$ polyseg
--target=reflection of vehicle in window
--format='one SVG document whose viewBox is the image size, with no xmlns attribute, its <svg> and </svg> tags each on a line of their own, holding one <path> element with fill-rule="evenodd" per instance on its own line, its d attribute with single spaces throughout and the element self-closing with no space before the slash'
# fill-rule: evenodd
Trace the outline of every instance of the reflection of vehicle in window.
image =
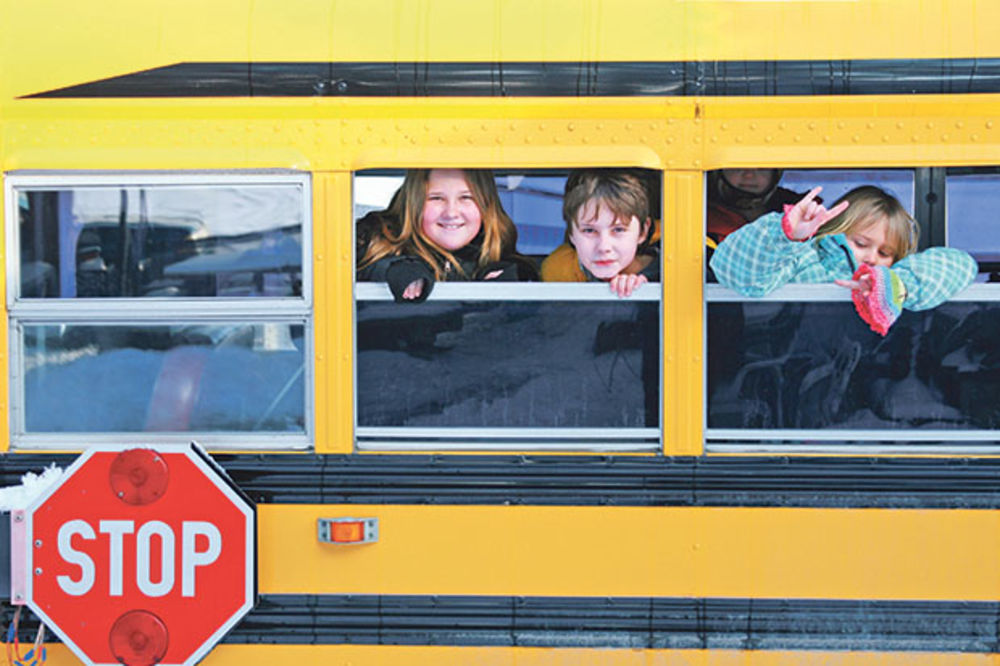
<svg viewBox="0 0 1000 666">
<path fill-rule="evenodd" d="M 122 176 L 90 177 L 87 183 L 74 183 L 71 176 L 13 178 L 19 201 L 22 287 L 12 309 L 26 370 L 16 392 L 22 404 L 14 431 L 19 441 L 42 441 L 65 433 L 100 432 L 113 439 L 135 432 L 201 432 L 217 440 L 279 434 L 301 446 L 308 436 L 305 409 L 309 309 L 303 289 L 303 231 L 307 218 L 307 180 L 301 176 L 212 177 L 175 175 L 158 179 Z M 51 267 L 44 282 L 34 278 L 39 264 Z M 41 313 L 24 320 L 25 307 Z"/>
</svg>

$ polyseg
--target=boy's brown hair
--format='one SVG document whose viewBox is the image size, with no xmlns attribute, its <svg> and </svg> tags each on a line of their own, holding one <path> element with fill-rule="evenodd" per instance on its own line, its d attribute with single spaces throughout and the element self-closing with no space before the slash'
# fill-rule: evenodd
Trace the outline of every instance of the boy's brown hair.
<svg viewBox="0 0 1000 666">
<path fill-rule="evenodd" d="M 563 217 L 566 224 L 565 237 L 566 242 L 570 243 L 570 236 L 580 210 L 591 200 L 601 201 L 616 218 L 628 222 L 634 216 L 645 229 L 649 230 L 650 218 L 649 194 L 641 178 L 631 171 L 624 169 L 581 169 L 572 171 L 566 182 L 563 203 Z M 652 234 L 646 232 L 644 240 L 639 244 L 640 251 L 648 245 Z"/>
</svg>

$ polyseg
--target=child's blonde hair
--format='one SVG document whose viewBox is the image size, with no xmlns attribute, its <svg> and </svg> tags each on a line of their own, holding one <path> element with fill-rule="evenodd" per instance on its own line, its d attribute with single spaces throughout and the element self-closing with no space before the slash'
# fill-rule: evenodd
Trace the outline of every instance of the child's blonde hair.
<svg viewBox="0 0 1000 666">
<path fill-rule="evenodd" d="M 649 195 L 643 182 L 636 174 L 624 169 L 581 169 L 571 173 L 566 183 L 563 205 L 563 216 L 566 224 L 565 241 L 570 243 L 570 237 L 580 210 L 591 200 L 600 200 L 617 219 L 629 221 L 634 215 L 641 225 L 640 232 L 645 231 L 645 237 L 639 245 L 640 251 L 650 243 L 650 214 Z"/>
<path fill-rule="evenodd" d="M 816 233 L 816 238 L 842 233 L 848 233 L 856 229 L 865 229 L 884 217 L 887 223 L 886 238 L 894 250 L 893 263 L 917 251 L 919 229 L 915 220 L 895 197 L 878 187 L 869 185 L 854 188 L 837 200 L 831 208 L 845 200 L 850 204 L 846 210 L 821 226 Z"/>
<path fill-rule="evenodd" d="M 421 226 L 422 212 L 426 197 L 427 183 L 432 169 L 411 169 L 406 172 L 403 184 L 382 216 L 381 228 L 374 233 L 358 263 L 358 269 L 363 268 L 387 256 L 404 255 L 419 256 L 433 269 L 436 281 L 444 279 L 445 262 L 464 275 L 461 265 L 451 252 L 439 246 L 424 235 Z M 504 256 L 515 252 L 517 233 L 515 225 L 501 206 L 494 177 L 491 171 L 478 169 L 461 169 L 481 215 L 482 228 L 479 236 L 482 240 L 476 267 L 481 268 L 498 261 Z"/>
</svg>

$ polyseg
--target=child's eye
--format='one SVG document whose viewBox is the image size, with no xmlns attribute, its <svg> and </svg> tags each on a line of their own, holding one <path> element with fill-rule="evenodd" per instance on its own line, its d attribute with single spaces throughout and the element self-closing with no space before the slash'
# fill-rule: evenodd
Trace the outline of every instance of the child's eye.
<svg viewBox="0 0 1000 666">
<path fill-rule="evenodd" d="M 627 227 L 623 226 L 615 226 L 613 229 L 614 232 L 618 234 L 624 233 L 627 231 Z"/>
<path fill-rule="evenodd" d="M 579 231 L 584 234 L 590 235 L 596 233 L 595 229 L 594 228 L 586 227 L 581 227 L 583 228 L 579 228 Z"/>
</svg>

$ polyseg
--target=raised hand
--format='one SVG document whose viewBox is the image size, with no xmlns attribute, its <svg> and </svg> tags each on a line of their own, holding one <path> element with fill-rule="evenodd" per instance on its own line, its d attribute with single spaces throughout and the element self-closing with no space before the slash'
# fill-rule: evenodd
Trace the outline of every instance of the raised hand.
<svg viewBox="0 0 1000 666">
<path fill-rule="evenodd" d="M 833 208 L 828 210 L 820 203 L 814 200 L 823 187 L 817 186 L 811 190 L 795 205 L 787 208 L 782 222 L 782 227 L 787 237 L 793 240 L 806 240 L 812 237 L 821 226 L 847 209 L 849 202 L 843 201 Z"/>
</svg>

